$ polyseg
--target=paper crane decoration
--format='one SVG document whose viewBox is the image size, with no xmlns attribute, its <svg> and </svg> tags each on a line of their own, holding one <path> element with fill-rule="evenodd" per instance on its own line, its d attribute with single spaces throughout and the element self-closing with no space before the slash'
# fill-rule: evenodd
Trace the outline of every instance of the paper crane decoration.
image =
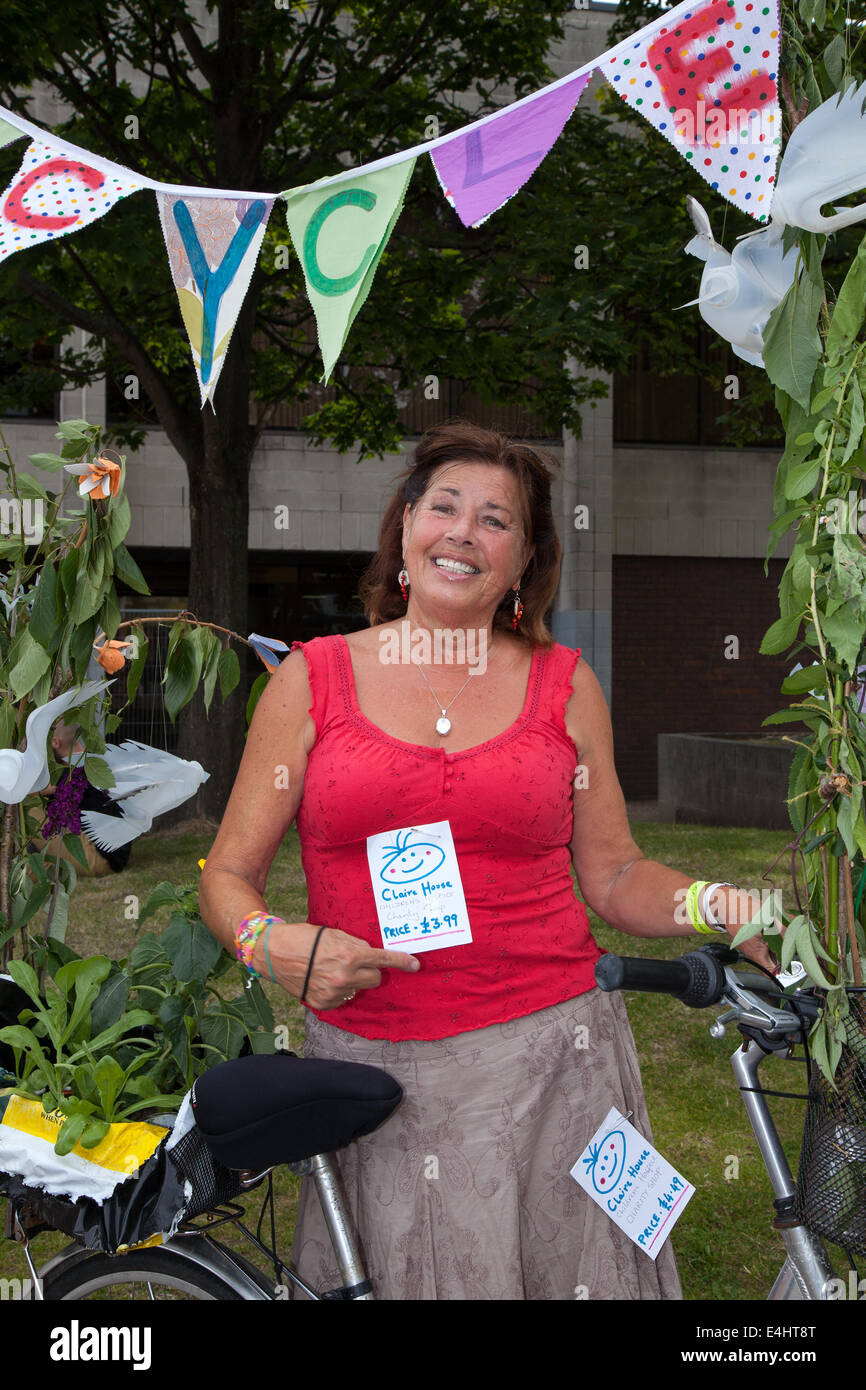
<svg viewBox="0 0 866 1390">
<path fill-rule="evenodd" d="M 169 753 L 133 740 L 127 740 L 121 745 L 108 744 L 105 753 L 101 755 L 109 765 L 115 778 L 115 786 L 107 789 L 107 795 L 120 806 L 121 816 L 115 816 L 95 811 L 81 811 L 81 822 L 83 830 L 103 854 L 112 852 L 151 828 L 154 818 L 175 808 L 191 797 L 209 776 L 198 762 L 183 760 Z"/>
<path fill-rule="evenodd" d="M 821 216 L 821 208 L 866 187 L 866 117 L 861 113 L 866 97 L 865 83 L 824 102 L 799 122 L 790 135 L 778 173 L 772 209 L 772 222 L 818 233 L 830 233 L 866 218 L 866 201 L 829 216 Z"/>
<path fill-rule="evenodd" d="M 43 788 L 49 781 L 46 741 L 52 724 L 69 710 L 83 704 L 95 695 L 108 688 L 112 681 L 89 681 L 58 696 L 31 712 L 26 723 L 27 750 L 0 749 L 0 803 L 18 804 L 30 794 Z"/>
<path fill-rule="evenodd" d="M 798 258 L 796 247 L 785 252 L 782 245 L 783 227 L 774 225 L 742 238 L 731 253 L 714 240 L 708 216 L 704 208 L 690 195 L 686 201 L 697 234 L 685 247 L 685 252 L 706 261 L 698 298 L 688 303 L 697 304 L 706 323 L 730 343 L 738 357 L 754 365 L 763 366 L 763 330 L 772 311 L 780 302 L 795 279 Z"/>
<path fill-rule="evenodd" d="M 683 248 L 706 262 L 698 298 L 689 303 L 698 305 L 705 322 L 730 343 L 740 358 L 763 367 L 763 331 L 770 315 L 794 282 L 798 257 L 795 247 L 783 254 L 782 237 L 786 225 L 817 233 L 831 233 L 866 218 L 866 201 L 824 217 L 820 209 L 866 187 L 866 82 L 817 106 L 792 130 L 778 172 L 769 227 L 741 239 L 731 254 L 714 241 L 706 212 L 692 196 L 686 201 L 698 235 Z"/>
</svg>

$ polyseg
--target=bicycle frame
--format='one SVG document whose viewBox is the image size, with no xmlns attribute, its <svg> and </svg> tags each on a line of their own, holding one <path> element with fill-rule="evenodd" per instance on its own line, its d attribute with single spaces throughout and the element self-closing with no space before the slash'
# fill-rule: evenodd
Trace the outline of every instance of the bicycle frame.
<svg viewBox="0 0 866 1390">
<path fill-rule="evenodd" d="M 753 1041 L 746 1041 L 733 1054 L 731 1062 L 745 1108 L 770 1180 L 777 1212 L 774 1226 L 782 1238 L 788 1257 L 767 1299 L 774 1301 L 801 1299 L 826 1300 L 828 1282 L 834 1275 L 823 1245 L 792 1215 L 796 1186 L 764 1095 L 758 1088 L 758 1069 L 767 1054 Z"/>
<path fill-rule="evenodd" d="M 340 1271 L 341 1287 L 324 1293 L 317 1293 L 280 1261 L 283 1275 L 313 1300 L 374 1301 L 374 1294 L 357 1247 L 337 1165 L 333 1154 L 318 1154 L 302 1162 L 285 1165 L 296 1174 L 313 1178 Z M 238 1297 L 246 1301 L 276 1301 L 283 1297 L 281 1285 L 276 1285 L 246 1259 L 217 1240 L 206 1230 L 191 1228 L 179 1232 L 163 1244 L 164 1248 L 210 1272 L 225 1282 Z M 74 1243 L 45 1263 L 37 1276 L 43 1280 L 62 1264 L 66 1267 L 86 1260 L 92 1252 Z M 240 1226 L 249 1241 L 265 1253 L 269 1253 L 253 1234 Z M 258 1174 L 243 1185 L 248 1188 L 255 1187 L 265 1174 Z M 25 1243 L 25 1255 L 30 1264 L 29 1252 Z"/>
</svg>

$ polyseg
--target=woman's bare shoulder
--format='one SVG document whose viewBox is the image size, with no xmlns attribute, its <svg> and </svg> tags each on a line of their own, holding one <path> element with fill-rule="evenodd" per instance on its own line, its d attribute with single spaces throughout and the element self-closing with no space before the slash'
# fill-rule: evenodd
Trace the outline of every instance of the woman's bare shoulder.
<svg viewBox="0 0 866 1390">
<path fill-rule="evenodd" d="M 610 725 L 610 715 L 603 689 L 592 667 L 581 655 L 575 666 L 571 680 L 572 693 L 566 705 L 566 725 L 571 736 L 579 748 L 585 748 L 588 741 L 596 741 L 599 732 L 606 735 Z"/>
<path fill-rule="evenodd" d="M 250 731 L 263 736 L 266 741 L 278 734 L 282 738 L 292 730 L 296 730 L 307 753 L 311 750 L 315 739 L 315 726 L 309 712 L 313 699 L 307 664 L 302 651 L 296 650 L 286 656 L 271 675 L 263 690 L 255 710 Z"/>
<path fill-rule="evenodd" d="M 395 628 L 395 623 L 385 623 L 374 626 L 356 630 L 344 635 L 344 639 L 353 653 L 357 652 L 365 655 L 379 652 L 382 644 L 382 634 Z"/>
</svg>

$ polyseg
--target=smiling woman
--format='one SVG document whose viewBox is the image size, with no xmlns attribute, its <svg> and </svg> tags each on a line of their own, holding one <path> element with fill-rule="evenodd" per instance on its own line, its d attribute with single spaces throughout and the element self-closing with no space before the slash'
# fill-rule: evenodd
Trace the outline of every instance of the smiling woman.
<svg viewBox="0 0 866 1390">
<path fill-rule="evenodd" d="M 613 1105 L 651 1138 L 635 1050 L 620 997 L 595 988 L 596 946 L 586 907 L 574 892 L 573 866 L 586 904 L 619 930 L 638 935 L 684 936 L 711 912 L 735 923 L 736 889 L 690 883 L 689 876 L 643 857 L 631 835 L 614 766 L 610 719 L 598 682 L 577 652 L 554 642 L 544 622 L 558 583 L 560 551 L 551 510 L 551 471 L 532 449 L 463 421 L 429 430 L 384 514 L 378 553 L 362 585 L 369 629 L 295 644 L 260 696 L 230 802 L 201 879 L 201 915 L 219 938 L 307 1005 L 306 1055 L 371 1063 L 398 1079 L 406 1096 L 389 1122 L 339 1155 L 343 1182 L 377 1297 L 388 1299 L 571 1299 L 582 1285 L 590 1299 L 677 1299 L 680 1285 L 669 1245 L 649 1260 L 576 1185 L 569 1172 Z M 269 916 L 263 893 L 276 849 L 296 817 L 308 890 L 309 921 L 291 924 Z M 309 1284 L 331 1286 L 338 1278 L 315 1194 L 302 1191 L 293 1261 Z"/>
</svg>

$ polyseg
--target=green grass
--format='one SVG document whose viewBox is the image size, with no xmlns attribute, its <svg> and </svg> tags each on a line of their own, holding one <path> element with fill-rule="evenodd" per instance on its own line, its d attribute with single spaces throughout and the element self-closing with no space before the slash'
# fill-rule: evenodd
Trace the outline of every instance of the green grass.
<svg viewBox="0 0 866 1390">
<path fill-rule="evenodd" d="M 666 1158 L 697 1188 L 672 1236 L 686 1300 L 764 1299 L 784 1258 L 782 1242 L 770 1226 L 773 1212 L 770 1188 L 728 1061 L 740 1038 L 736 1031 L 717 1043 L 707 1033 L 714 1011 L 690 1010 L 668 997 L 630 994 L 626 1002 L 638 1050 L 655 1144 Z M 126 954 L 136 939 L 134 916 L 158 881 L 194 882 L 198 876 L 197 859 L 207 856 L 217 828 L 209 822 L 191 822 L 172 831 L 152 833 L 135 844 L 127 870 L 103 879 L 81 879 L 71 904 L 67 942 L 81 954 L 101 952 L 118 958 Z M 789 839 L 785 832 L 634 822 L 631 831 L 644 854 L 700 879 L 735 881 L 743 887 L 772 887 L 760 878 Z M 306 895 L 297 836 L 293 830 L 278 850 L 265 891 L 269 908 L 292 920 L 306 919 Z M 657 940 L 630 938 L 594 920 L 599 945 L 622 954 L 671 958 L 699 944 L 698 938 Z M 290 1250 L 299 1183 L 283 1168 L 276 1173 L 278 1246 L 285 1258 Z M 804 1111 L 802 1101 L 779 1100 L 770 1103 L 790 1162 L 796 1163 Z M 288 1025 L 292 1048 L 301 1050 L 303 1008 L 271 985 L 267 986 L 277 1022 Z M 805 1070 L 771 1057 L 762 1068 L 763 1085 L 781 1090 L 803 1091 Z M 0 1277 L 26 1276 L 23 1258 L 11 1243 L 0 1245 Z M 65 1238 L 48 1233 L 35 1238 L 37 1261 L 65 1244 Z M 149 931 L 168 924 L 168 908 L 144 925 Z M 775 871 L 775 885 L 788 890 L 784 859 Z M 219 1234 L 229 1244 L 239 1243 L 238 1233 L 225 1226 Z M 248 1199 L 251 1222 L 258 1209 L 255 1193 Z M 839 1271 L 847 1267 L 846 1258 L 836 1251 Z"/>
</svg>

